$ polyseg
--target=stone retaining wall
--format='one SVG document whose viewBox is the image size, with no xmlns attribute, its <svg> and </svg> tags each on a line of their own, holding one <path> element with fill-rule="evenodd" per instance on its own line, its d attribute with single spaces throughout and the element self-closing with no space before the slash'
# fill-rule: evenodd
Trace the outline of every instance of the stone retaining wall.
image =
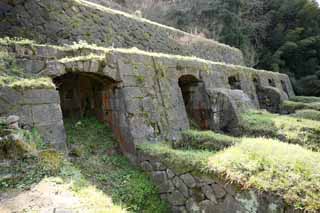
<svg viewBox="0 0 320 213">
<path fill-rule="evenodd" d="M 108 47 L 127 48 L 136 47 L 143 50 L 149 51 L 200 57 L 208 60 L 224 62 L 230 64 L 244 65 L 243 56 L 240 50 L 228 46 L 217 42 L 193 35 L 128 14 L 110 9 L 97 6 L 81 0 L 43 0 L 39 1 L 31 0 L 17 0 L 14 7 L 10 9 L 0 21 L 0 37 L 8 36 L 15 37 L 20 37 L 32 39 L 42 43 L 61 44 L 76 42 L 82 40 L 101 46 Z"/>
<path fill-rule="evenodd" d="M 35 127 L 39 132 L 43 138 L 46 143 L 51 144 L 55 148 L 62 151 L 66 151 L 66 137 L 65 130 L 63 124 L 62 114 L 60 106 L 60 100 L 59 95 L 57 91 L 52 89 L 29 89 L 19 90 L 11 88 L 5 87 L 0 89 L 0 116 L 4 116 L 15 115 L 19 116 L 21 125 L 25 128 L 31 128 Z"/>
<path fill-rule="evenodd" d="M 238 186 L 213 177 L 207 177 L 197 174 L 193 171 L 186 171 L 182 165 L 179 171 L 163 163 L 158 159 L 140 151 L 139 150 L 135 163 L 148 173 L 153 181 L 159 189 L 161 198 L 169 203 L 173 213 L 257 213 L 284 213 L 303 212 L 294 209 L 284 203 L 283 199 L 271 193 L 262 192 L 252 189 L 243 190 Z"/>
</svg>

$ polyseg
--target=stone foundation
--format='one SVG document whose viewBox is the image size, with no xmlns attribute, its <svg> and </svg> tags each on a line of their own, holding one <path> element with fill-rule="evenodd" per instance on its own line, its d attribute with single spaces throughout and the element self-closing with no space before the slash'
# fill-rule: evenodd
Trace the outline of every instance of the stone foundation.
<svg viewBox="0 0 320 213">
<path fill-rule="evenodd" d="M 139 151 L 135 163 L 139 165 L 142 169 L 148 173 L 153 181 L 159 189 L 162 199 L 169 202 L 173 213 L 179 213 L 243 213 L 284 213 L 303 212 L 301 211 L 295 210 L 291 207 L 287 206 L 281 198 L 271 193 L 264 192 L 260 192 L 254 189 L 242 189 L 237 185 L 225 182 L 216 177 L 208 177 L 198 174 L 194 171 L 186 171 L 182 168 L 178 171 L 171 167 L 163 163 L 158 159 L 145 153 Z"/>
</svg>

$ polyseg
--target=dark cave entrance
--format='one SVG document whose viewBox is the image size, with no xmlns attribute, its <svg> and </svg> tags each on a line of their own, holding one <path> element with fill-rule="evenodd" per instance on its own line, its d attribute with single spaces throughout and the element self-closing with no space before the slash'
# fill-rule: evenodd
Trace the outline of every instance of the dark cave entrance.
<svg viewBox="0 0 320 213">
<path fill-rule="evenodd" d="M 232 76 L 228 77 L 228 82 L 230 86 L 231 89 L 234 90 L 239 90 L 243 89 L 241 87 L 241 82 L 239 76 L 235 75 L 236 76 Z"/>
<path fill-rule="evenodd" d="M 90 73 L 67 73 L 54 79 L 54 82 L 60 95 L 61 106 L 63 115 L 64 118 L 79 119 L 85 117 L 93 117 L 97 118 L 100 122 L 104 122 L 108 120 L 108 116 L 112 111 L 110 106 L 110 102 L 116 82 L 110 78 L 96 74 Z"/>
<path fill-rule="evenodd" d="M 206 95 L 204 84 L 201 80 L 198 80 L 195 76 L 191 75 L 184 75 L 179 78 L 178 84 L 181 90 L 186 110 L 191 126 L 195 128 L 204 129 L 209 129 L 209 108 L 208 110 L 209 102 L 208 98 Z"/>
</svg>

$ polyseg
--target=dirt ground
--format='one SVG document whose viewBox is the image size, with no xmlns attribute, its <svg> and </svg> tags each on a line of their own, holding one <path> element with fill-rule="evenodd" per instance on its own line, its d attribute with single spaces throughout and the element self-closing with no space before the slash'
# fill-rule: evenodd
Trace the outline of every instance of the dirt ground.
<svg viewBox="0 0 320 213">
<path fill-rule="evenodd" d="M 32 187 L 30 190 L 22 192 L 13 192 L 2 194 L 0 194 L 0 212 L 3 213 L 65 213 L 86 212 L 86 208 L 76 196 L 68 189 L 68 185 L 63 184 L 46 179 L 44 179 L 39 183 Z"/>
</svg>

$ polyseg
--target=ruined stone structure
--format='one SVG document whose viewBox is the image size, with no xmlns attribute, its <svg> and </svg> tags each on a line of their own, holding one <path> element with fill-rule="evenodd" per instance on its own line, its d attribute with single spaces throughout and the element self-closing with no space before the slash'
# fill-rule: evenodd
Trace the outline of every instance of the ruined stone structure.
<svg viewBox="0 0 320 213">
<path fill-rule="evenodd" d="M 223 209 L 227 209 L 231 212 L 237 209 L 244 210 L 241 201 L 246 194 L 233 194 L 219 184 L 194 177 L 190 174 L 177 174 L 169 168 L 157 168 L 153 166 L 153 160 L 137 158 L 136 145 L 146 141 L 154 143 L 165 140 L 174 141 L 180 140 L 182 130 L 190 129 L 191 124 L 205 130 L 215 130 L 237 135 L 239 131 L 238 125 L 241 120 L 240 113 L 250 109 L 262 108 L 274 112 L 278 112 L 280 103 L 294 95 L 288 75 L 249 68 L 244 66 L 242 53 L 237 49 L 118 11 L 113 10 L 82 0 L 45 0 L 41 1 L 27 0 L 4 1 L 0 6 L 0 37 L 8 36 L 13 37 L 17 36 L 32 39 L 37 42 L 15 42 L 7 40 L 0 42 L 0 50 L 5 51 L 15 58 L 17 64 L 24 69 L 25 74 L 32 78 L 43 77 L 50 77 L 57 88 L 34 88 L 30 87 L 22 89 L 5 86 L 0 87 L 0 116 L 17 115 L 21 118 L 22 127 L 29 128 L 36 127 L 47 143 L 52 144 L 55 148 L 65 151 L 66 136 L 63 124 L 63 118 L 77 119 L 86 116 L 94 116 L 102 122 L 107 122 L 118 140 L 123 153 L 151 173 L 157 183 L 161 185 L 163 179 L 169 178 L 167 189 L 160 188 L 177 212 L 183 212 L 187 208 L 209 208 L 213 201 Z M 250 193 L 261 208 L 274 208 L 271 202 L 261 201 L 266 197 Z M 199 195 L 204 198 L 198 201 L 196 196 L 190 193 L 196 185 L 199 189 Z M 176 199 L 175 194 L 178 188 L 180 192 L 184 190 L 187 195 Z M 283 208 L 283 203 L 279 202 L 279 208 Z M 184 178 L 195 180 L 190 183 Z M 79 42 L 73 45 L 61 45 Z M 85 39 L 88 43 L 81 42 Z"/>
<path fill-rule="evenodd" d="M 190 57 L 185 57 L 145 52 L 134 49 L 107 49 L 91 47 L 68 47 L 48 46 L 32 44 L 7 44 L 1 46 L 15 56 L 18 64 L 25 68 L 26 73 L 36 76 L 48 76 L 52 78 L 60 94 L 60 102 L 56 91 L 42 90 L 19 91 L 10 96 L 8 87 L 1 89 L 3 94 L 1 98 L 2 114 L 18 114 L 26 124 L 40 128 L 54 125 L 57 132 L 48 133 L 48 128 L 44 129 L 43 135 L 54 144 L 64 143 L 62 117 L 78 118 L 85 116 L 96 116 L 99 120 L 108 122 L 120 142 L 122 149 L 125 153 L 134 153 L 134 145 L 146 141 L 179 140 L 181 130 L 188 129 L 193 122 L 203 129 L 220 130 L 236 134 L 239 120 L 239 113 L 251 108 L 266 107 L 266 102 L 271 106 L 278 104 L 283 99 L 293 95 L 290 81 L 286 75 L 271 72 L 255 70 L 241 66 L 223 64 Z M 230 77 L 239 79 L 237 88 L 233 87 Z M 283 85 L 287 88 L 288 94 L 284 92 Z M 262 90 L 269 91 L 260 95 Z M 268 82 L 274 82 L 273 88 Z M 58 103 L 61 103 L 61 111 Z"/>
</svg>

